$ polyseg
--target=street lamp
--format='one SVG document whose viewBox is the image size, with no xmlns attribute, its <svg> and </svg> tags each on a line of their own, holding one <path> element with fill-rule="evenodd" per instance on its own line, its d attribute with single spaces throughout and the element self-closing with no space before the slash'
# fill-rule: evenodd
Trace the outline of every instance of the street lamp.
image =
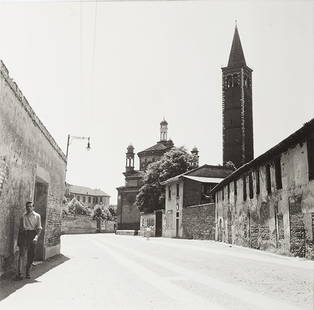
<svg viewBox="0 0 314 310">
<path fill-rule="evenodd" d="M 71 142 L 71 140 L 75 139 L 86 140 L 87 140 L 87 150 L 88 152 L 91 148 L 90 143 L 90 137 L 76 136 L 71 136 L 69 133 L 67 139 L 66 157 L 66 172 L 67 170 L 67 164 L 68 158 L 69 146 Z"/>
</svg>

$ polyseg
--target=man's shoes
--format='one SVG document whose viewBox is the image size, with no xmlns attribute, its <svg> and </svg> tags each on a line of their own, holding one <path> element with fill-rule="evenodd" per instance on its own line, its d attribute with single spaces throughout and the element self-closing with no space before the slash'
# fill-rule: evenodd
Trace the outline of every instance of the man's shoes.
<svg viewBox="0 0 314 310">
<path fill-rule="evenodd" d="M 31 278 L 29 273 L 27 273 L 25 277 L 26 279 L 30 279 Z"/>
<path fill-rule="evenodd" d="M 18 281 L 23 280 L 23 276 L 22 278 L 21 274 L 17 274 L 14 279 L 16 281 Z"/>
</svg>

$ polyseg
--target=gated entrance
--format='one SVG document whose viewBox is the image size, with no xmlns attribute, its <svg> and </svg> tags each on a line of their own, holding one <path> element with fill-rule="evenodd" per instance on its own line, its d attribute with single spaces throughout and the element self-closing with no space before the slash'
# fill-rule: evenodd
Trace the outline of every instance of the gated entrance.
<svg viewBox="0 0 314 310">
<path fill-rule="evenodd" d="M 44 182 L 39 179 L 36 179 L 34 195 L 34 207 L 36 212 L 40 214 L 42 227 L 43 228 L 36 246 L 35 255 L 35 260 L 45 260 L 44 241 L 45 232 L 46 220 L 47 201 L 48 193 L 48 184 Z"/>
</svg>

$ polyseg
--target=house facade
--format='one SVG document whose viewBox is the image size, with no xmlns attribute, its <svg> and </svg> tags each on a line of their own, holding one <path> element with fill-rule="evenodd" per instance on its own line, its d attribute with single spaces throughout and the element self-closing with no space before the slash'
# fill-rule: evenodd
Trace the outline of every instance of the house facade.
<svg viewBox="0 0 314 310">
<path fill-rule="evenodd" d="M 0 62 L 0 178 L 0 274 L 15 268 L 19 250 L 17 243 L 20 216 L 25 212 L 25 203 L 33 200 L 35 209 L 41 216 L 43 229 L 36 248 L 35 260 L 43 260 L 60 253 L 61 218 L 62 202 L 65 190 L 65 179 L 66 159 L 64 154 L 48 131 L 35 113 L 17 85 L 10 77 L 8 71 L 3 62 Z"/>
<path fill-rule="evenodd" d="M 99 189 L 94 189 L 86 187 L 68 184 L 68 195 L 71 197 L 75 197 L 75 198 L 86 206 L 92 208 L 96 205 L 100 204 L 104 206 L 105 208 L 109 208 L 110 200 L 110 195 L 107 194 L 103 191 Z"/>
<path fill-rule="evenodd" d="M 216 240 L 253 248 L 302 257 L 313 258 L 314 254 L 313 248 L 314 220 L 314 118 L 297 131 L 268 151 L 238 169 L 216 186 L 211 193 L 215 195 L 216 211 Z"/>
<path fill-rule="evenodd" d="M 185 215 L 191 219 L 193 216 L 193 212 L 199 212 L 196 208 L 191 212 L 186 211 L 188 207 L 195 206 L 204 205 L 208 206 L 211 202 L 211 208 L 213 208 L 213 198 L 210 193 L 213 188 L 228 175 L 234 170 L 223 166 L 204 165 L 169 179 L 161 183 L 165 189 L 165 205 L 163 226 L 162 235 L 165 237 L 191 238 L 189 225 L 183 225 L 189 221 L 187 221 Z M 197 214 L 195 214 L 197 223 L 195 223 L 198 227 L 203 218 L 197 218 Z"/>
</svg>

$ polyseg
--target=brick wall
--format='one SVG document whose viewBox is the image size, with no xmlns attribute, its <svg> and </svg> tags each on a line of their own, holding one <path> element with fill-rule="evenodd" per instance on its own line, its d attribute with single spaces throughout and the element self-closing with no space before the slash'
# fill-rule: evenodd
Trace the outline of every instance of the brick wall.
<svg viewBox="0 0 314 310">
<path fill-rule="evenodd" d="M 43 251 L 44 258 L 58 253 L 60 248 L 61 220 L 61 204 L 64 193 L 65 175 L 65 156 L 52 137 L 36 115 L 16 84 L 9 76 L 8 71 L 0 60 L 0 138 L 1 142 L 0 155 L 0 262 L 0 274 L 14 267 L 18 252 L 17 238 L 19 219 L 25 210 L 25 202 L 34 198 L 36 181 L 47 185 L 47 200 L 44 202 L 46 206 L 42 215 L 44 224 L 39 246 Z"/>
<path fill-rule="evenodd" d="M 183 238 L 194 239 L 200 239 L 215 240 L 215 203 L 207 204 L 185 207 L 187 208 L 183 208 L 182 218 L 183 234 Z"/>
</svg>

